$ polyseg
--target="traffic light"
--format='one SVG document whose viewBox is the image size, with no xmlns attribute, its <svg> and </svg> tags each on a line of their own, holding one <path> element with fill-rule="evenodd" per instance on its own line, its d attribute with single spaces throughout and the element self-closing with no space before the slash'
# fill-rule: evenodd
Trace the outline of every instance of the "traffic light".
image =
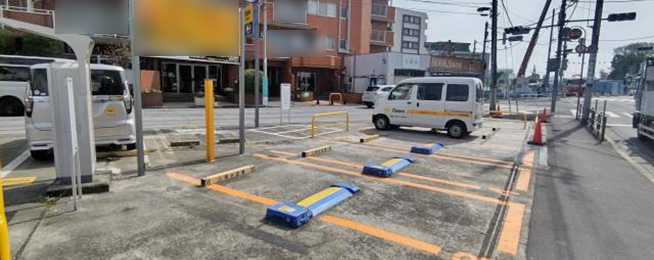
<svg viewBox="0 0 654 260">
<path fill-rule="evenodd" d="M 608 18 L 606 19 L 610 22 L 627 21 L 635 20 L 637 15 L 636 12 L 631 12 L 627 13 L 619 13 L 609 14 Z"/>
<path fill-rule="evenodd" d="M 523 34 L 527 34 L 529 33 L 531 29 L 530 28 L 526 28 L 522 26 L 516 26 L 518 27 L 513 27 L 505 28 L 505 30 L 504 30 L 506 34 L 518 35 Z"/>
</svg>

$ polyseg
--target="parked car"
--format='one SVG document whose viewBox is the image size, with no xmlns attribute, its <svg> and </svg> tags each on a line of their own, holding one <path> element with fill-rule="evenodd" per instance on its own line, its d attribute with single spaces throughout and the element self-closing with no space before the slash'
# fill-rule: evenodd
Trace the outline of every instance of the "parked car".
<svg viewBox="0 0 654 260">
<path fill-rule="evenodd" d="M 96 146 L 108 146 L 131 150 L 136 149 L 136 139 L 135 120 L 133 110 L 133 102 L 123 68 L 115 66 L 91 64 L 90 67 L 93 122 Z M 52 87 L 54 80 L 52 74 L 53 66 L 58 63 L 40 64 L 31 67 L 31 77 L 26 95 L 25 127 L 28 144 L 32 157 L 36 159 L 45 159 L 50 158 L 53 152 L 52 109 L 49 97 L 49 91 Z"/>
<path fill-rule="evenodd" d="M 369 87 L 364 92 L 362 96 L 362 102 L 369 108 L 370 108 L 374 107 L 375 103 L 379 98 L 386 97 L 395 86 L 393 85 L 377 85 L 379 86 Z"/>
<path fill-rule="evenodd" d="M 401 126 L 411 126 L 432 128 L 436 130 L 446 130 L 449 136 L 453 138 L 462 138 L 483 125 L 483 98 L 482 83 L 478 78 L 456 77 L 429 77 L 408 79 L 401 82 L 391 91 L 388 97 L 379 99 L 376 104 L 372 119 L 376 128 L 380 130 L 386 130 Z"/>
<path fill-rule="evenodd" d="M 24 102 L 27 85 L 30 78 L 30 66 L 37 64 L 54 62 L 55 61 L 73 61 L 71 60 L 42 57 L 17 56 L 13 55 L 0 55 L 0 116 L 22 116 L 24 113 Z"/>
</svg>

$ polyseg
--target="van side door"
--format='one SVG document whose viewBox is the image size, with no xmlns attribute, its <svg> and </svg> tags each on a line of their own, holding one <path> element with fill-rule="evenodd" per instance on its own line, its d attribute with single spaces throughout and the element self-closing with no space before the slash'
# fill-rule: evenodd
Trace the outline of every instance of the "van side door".
<svg viewBox="0 0 654 260">
<path fill-rule="evenodd" d="M 445 103 L 443 97 L 444 83 L 419 83 L 417 86 L 417 95 L 415 107 L 411 112 L 413 117 L 414 125 L 422 127 L 435 128 L 444 128 Z"/>
<path fill-rule="evenodd" d="M 470 96 L 476 91 L 471 91 L 471 87 L 475 87 L 467 84 L 447 84 L 446 88 L 445 107 L 445 114 L 444 123 L 446 123 L 450 120 L 455 118 L 461 120 L 467 124 L 472 124 L 473 116 L 474 103 L 476 102 L 476 98 Z M 467 129 L 471 131 L 474 129 Z"/>
<path fill-rule="evenodd" d="M 384 108 L 384 114 L 388 115 L 391 124 L 400 125 L 411 125 L 411 120 L 409 111 L 412 107 L 414 99 L 414 88 L 415 84 L 411 83 L 403 84 L 398 86 L 392 90 L 388 97 L 388 100 Z"/>
</svg>

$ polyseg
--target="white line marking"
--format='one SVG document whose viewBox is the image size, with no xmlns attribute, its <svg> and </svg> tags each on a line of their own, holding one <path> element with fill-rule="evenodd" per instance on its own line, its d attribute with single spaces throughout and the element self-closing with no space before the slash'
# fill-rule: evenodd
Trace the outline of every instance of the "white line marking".
<svg viewBox="0 0 654 260">
<path fill-rule="evenodd" d="M 622 114 L 630 118 L 634 118 L 632 117 L 634 116 L 628 113 L 624 113 Z"/>
<path fill-rule="evenodd" d="M 628 128 L 634 127 L 630 124 L 607 124 L 607 127 L 630 127 Z"/>
<path fill-rule="evenodd" d="M 540 148 L 539 155 L 539 165 L 542 167 L 547 168 L 548 166 L 548 151 L 547 146 L 543 146 Z"/>
<path fill-rule="evenodd" d="M 609 117 L 614 118 L 620 118 L 620 116 L 610 111 L 606 111 L 606 115 Z"/>
<path fill-rule="evenodd" d="M 570 109 L 570 111 L 572 114 L 572 115 L 576 117 L 577 115 L 577 110 L 575 109 Z"/>
<path fill-rule="evenodd" d="M 303 128 L 305 129 L 291 130 L 292 131 L 277 132 L 277 134 L 283 134 L 288 133 L 299 132 L 309 130 L 312 128 Z"/>
<path fill-rule="evenodd" d="M 30 155 L 29 149 L 27 149 L 17 157 L 3 168 L 2 172 L 0 174 L 2 178 L 6 177 L 9 174 L 15 169 L 19 166 L 27 159 L 31 156 Z"/>
</svg>

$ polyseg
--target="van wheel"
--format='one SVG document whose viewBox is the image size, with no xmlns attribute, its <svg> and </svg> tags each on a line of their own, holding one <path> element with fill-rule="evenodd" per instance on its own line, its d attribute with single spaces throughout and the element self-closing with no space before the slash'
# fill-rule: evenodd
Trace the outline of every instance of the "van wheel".
<svg viewBox="0 0 654 260">
<path fill-rule="evenodd" d="M 455 139 L 460 139 L 462 138 L 468 133 L 465 125 L 461 122 L 452 122 L 447 129 L 448 136 Z"/>
<path fill-rule="evenodd" d="M 30 151 L 31 157 L 36 160 L 39 161 L 45 161 L 54 159 L 53 154 L 52 154 L 47 150 L 41 150 L 37 151 Z"/>
<path fill-rule="evenodd" d="M 134 144 L 130 144 L 126 145 L 126 150 L 129 151 L 136 150 L 137 148 L 137 146 L 135 142 Z"/>
<path fill-rule="evenodd" d="M 0 116 L 19 116 L 23 115 L 24 111 L 24 107 L 22 103 L 17 99 L 16 98 L 6 97 L 8 98 L 4 98 L 0 99 Z"/>
<path fill-rule="evenodd" d="M 382 115 L 383 116 L 377 116 L 374 121 L 374 126 L 375 124 L 376 129 L 381 130 L 387 130 L 391 128 L 391 126 L 388 118 L 387 117 Z"/>
<path fill-rule="evenodd" d="M 373 108 L 374 104 L 375 103 L 367 102 L 365 104 L 367 108 Z"/>
</svg>

